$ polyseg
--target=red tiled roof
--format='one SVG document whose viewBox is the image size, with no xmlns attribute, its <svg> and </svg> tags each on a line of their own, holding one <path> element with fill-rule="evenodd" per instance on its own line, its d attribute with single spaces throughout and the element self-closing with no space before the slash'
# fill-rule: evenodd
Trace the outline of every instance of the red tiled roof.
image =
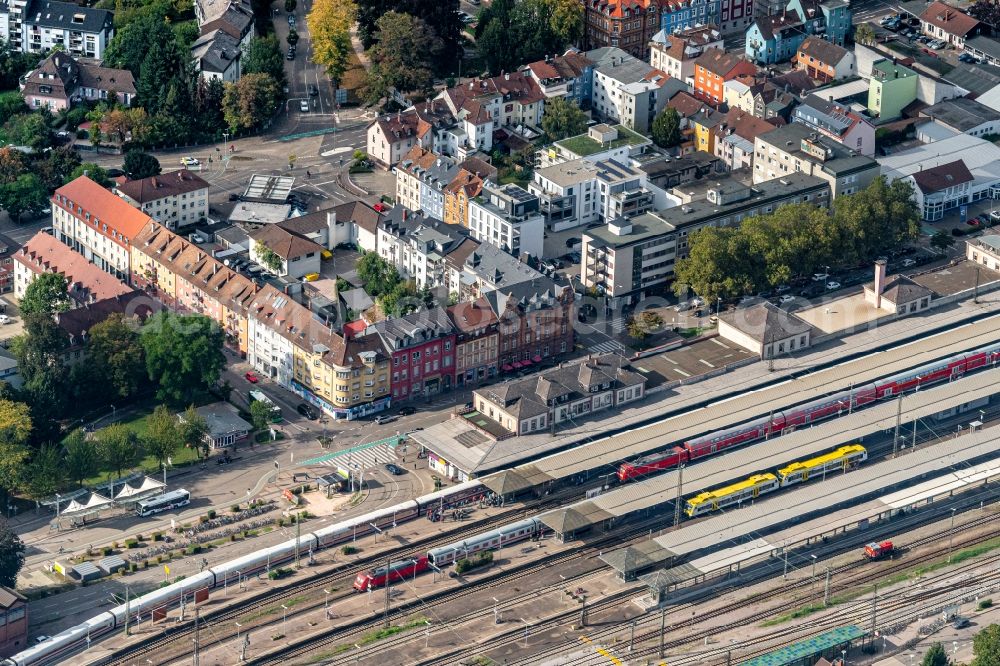
<svg viewBox="0 0 1000 666">
<path fill-rule="evenodd" d="M 153 220 L 148 215 L 130 205 L 122 199 L 85 176 L 81 176 L 55 191 L 52 200 L 54 204 L 59 206 L 78 218 L 86 220 L 85 214 L 90 213 L 89 223 L 107 225 L 108 231 L 100 232 L 121 245 L 128 246 L 128 240 L 136 237 L 146 224 Z M 110 234 L 111 229 L 117 231 L 119 237 Z"/>
<path fill-rule="evenodd" d="M 717 48 L 708 48 L 695 62 L 696 65 L 701 67 L 710 72 L 722 77 L 726 76 L 742 62 L 748 62 L 740 55 L 733 53 L 729 53 Z"/>
<path fill-rule="evenodd" d="M 81 305 L 128 294 L 132 289 L 79 254 L 49 234 L 39 231 L 14 255 L 14 259 L 36 274 L 47 273 L 60 273 L 68 280 L 70 298 Z"/>
<path fill-rule="evenodd" d="M 119 192 L 142 204 L 164 198 L 208 188 L 209 184 L 204 180 L 194 173 L 186 169 L 181 170 L 126 182 L 116 187 Z"/>
<path fill-rule="evenodd" d="M 700 111 L 705 105 L 702 101 L 697 99 L 688 93 L 682 91 L 677 93 L 668 101 L 667 106 L 674 109 L 683 117 L 689 117 L 694 115 Z"/>
<path fill-rule="evenodd" d="M 937 27 L 951 34 L 958 36 L 965 36 L 979 25 L 979 21 L 955 8 L 942 2 L 934 2 L 924 10 L 920 16 L 921 20 Z"/>
<path fill-rule="evenodd" d="M 638 16 L 637 12 L 643 12 L 649 7 L 651 0 L 591 0 L 590 5 L 593 9 L 607 16 L 618 18 L 624 17 L 626 8 L 630 11 L 630 16 Z"/>
</svg>

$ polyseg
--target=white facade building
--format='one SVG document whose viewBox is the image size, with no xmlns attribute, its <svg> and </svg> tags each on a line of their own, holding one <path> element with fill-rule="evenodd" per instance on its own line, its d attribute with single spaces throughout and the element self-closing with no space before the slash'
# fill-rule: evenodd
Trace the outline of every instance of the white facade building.
<svg viewBox="0 0 1000 666">
<path fill-rule="evenodd" d="M 110 11 L 50 0 L 9 0 L 0 4 L 0 37 L 7 41 L 11 49 L 27 53 L 40 53 L 50 51 L 57 47 L 76 57 L 85 57 L 99 60 L 104 58 L 105 51 L 114 34 L 113 15 Z"/>
<path fill-rule="evenodd" d="M 559 231 L 596 222 L 599 218 L 599 212 L 597 190 L 597 176 L 599 172 L 597 165 L 585 159 L 578 159 L 534 170 L 534 179 L 528 186 L 528 191 L 539 198 L 541 212 L 544 214 L 551 229 Z"/>
<path fill-rule="evenodd" d="M 539 199 L 522 188 L 512 184 L 500 186 L 488 182 L 484 187 L 482 195 L 469 202 L 470 228 L 473 238 L 481 242 L 493 244 L 516 257 L 526 254 L 541 258 L 543 250 L 545 218 L 539 211 Z"/>
<path fill-rule="evenodd" d="M 114 191 L 120 197 L 133 206 L 140 209 L 171 230 L 175 231 L 208 218 L 209 198 L 209 183 L 189 170 L 183 169 L 178 171 L 126 182 L 117 186 Z"/>
</svg>

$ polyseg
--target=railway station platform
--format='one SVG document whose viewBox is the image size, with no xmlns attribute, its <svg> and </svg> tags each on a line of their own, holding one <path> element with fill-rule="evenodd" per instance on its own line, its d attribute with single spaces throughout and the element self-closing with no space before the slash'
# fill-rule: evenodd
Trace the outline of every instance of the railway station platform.
<svg viewBox="0 0 1000 666">
<path fill-rule="evenodd" d="M 770 559 L 846 531 L 863 528 L 921 507 L 926 507 L 1000 479 L 1000 426 L 973 432 L 879 463 L 867 465 L 833 479 L 776 492 L 740 509 L 723 511 L 652 540 L 602 554 L 601 559 L 627 581 L 652 568 L 666 566 L 668 570 L 656 573 L 661 591 L 687 583 L 699 583 L 710 577 L 734 572 L 754 561 Z"/>
<path fill-rule="evenodd" d="M 622 412 L 613 423 L 595 423 L 588 429 L 584 420 L 576 435 L 529 434 L 489 444 L 491 469 L 506 467 L 510 469 L 481 476 L 482 483 L 496 493 L 543 489 L 565 482 L 581 481 L 613 472 L 619 462 L 650 453 L 705 433 L 735 425 L 839 391 L 995 342 L 997 317 L 988 317 L 888 349 L 871 353 L 824 369 L 810 372 L 807 367 L 785 374 L 785 381 L 753 390 L 707 405 L 704 391 L 688 397 L 673 396 L 654 402 L 644 402 Z M 647 424 L 594 441 L 587 441 L 600 427 L 621 428 L 637 422 Z M 434 441 L 434 432 L 430 429 L 412 435 L 417 442 L 433 450 L 441 443 Z M 453 453 L 460 458 L 470 446 L 459 443 Z M 658 413 L 669 416 L 648 424 Z M 529 457 L 537 460 L 517 465 Z M 487 463 L 481 460 L 477 465 L 481 470 Z"/>
<path fill-rule="evenodd" d="M 804 460 L 847 443 L 862 442 L 865 437 L 895 428 L 897 417 L 903 426 L 899 440 L 905 446 L 909 446 L 912 422 L 992 396 L 1000 383 L 1000 367 L 966 376 L 949 384 L 932 387 L 872 406 L 764 441 L 703 459 L 681 470 L 677 469 L 632 482 L 585 500 L 541 514 L 539 518 L 562 539 L 571 539 L 580 533 L 599 525 L 610 527 L 627 517 L 649 513 L 676 501 L 679 496 L 690 496 L 765 470 L 773 470 L 792 462 Z"/>
<path fill-rule="evenodd" d="M 853 641 L 865 636 L 866 632 L 855 624 L 834 629 L 744 662 L 742 666 L 812 666 L 822 657 L 832 664 L 843 660 L 843 653 L 849 652 Z"/>
</svg>

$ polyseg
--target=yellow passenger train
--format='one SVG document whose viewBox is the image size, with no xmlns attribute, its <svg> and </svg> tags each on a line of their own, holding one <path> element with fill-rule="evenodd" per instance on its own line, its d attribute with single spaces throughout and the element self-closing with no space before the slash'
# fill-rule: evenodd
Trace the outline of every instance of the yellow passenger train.
<svg viewBox="0 0 1000 666">
<path fill-rule="evenodd" d="M 774 473 L 765 473 L 755 474 L 742 481 L 717 489 L 700 493 L 685 502 L 685 513 L 690 517 L 695 517 L 721 509 L 751 501 L 763 494 L 771 492 L 787 486 L 805 482 L 818 476 L 822 479 L 828 473 L 846 470 L 867 460 L 867 451 L 862 445 L 852 444 L 804 461 L 797 461 L 779 469 Z"/>
</svg>

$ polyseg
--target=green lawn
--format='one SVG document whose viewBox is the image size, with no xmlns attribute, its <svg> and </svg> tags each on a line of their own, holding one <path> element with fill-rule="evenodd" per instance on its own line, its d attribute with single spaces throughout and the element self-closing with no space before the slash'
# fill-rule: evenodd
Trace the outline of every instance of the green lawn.
<svg viewBox="0 0 1000 666">
<path fill-rule="evenodd" d="M 615 128 L 618 132 L 618 138 L 606 145 L 590 138 L 588 134 L 583 134 L 561 140 L 556 143 L 569 151 L 582 157 L 597 153 L 603 150 L 616 148 L 626 145 L 632 146 L 647 142 L 646 138 L 630 130 L 622 125 L 616 125 Z"/>
</svg>

